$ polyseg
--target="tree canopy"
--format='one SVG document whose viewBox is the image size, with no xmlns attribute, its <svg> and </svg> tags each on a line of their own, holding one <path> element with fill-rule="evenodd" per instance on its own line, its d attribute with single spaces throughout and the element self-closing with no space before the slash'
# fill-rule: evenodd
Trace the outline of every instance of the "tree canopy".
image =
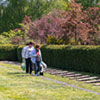
<svg viewBox="0 0 100 100">
<path fill-rule="evenodd" d="M 83 7 L 83 9 L 87 9 L 88 7 L 92 7 L 97 6 L 97 5 L 100 1 L 100 0 L 74 0 L 78 3 L 81 3 Z"/>
<path fill-rule="evenodd" d="M 25 15 L 29 16 L 33 16 L 32 17 L 33 20 L 38 19 L 40 19 L 43 15 L 47 14 L 53 10 L 54 9 L 66 9 L 67 4 L 66 3 L 64 0 L 0 0 L 0 33 L 6 31 L 10 31 L 8 30 L 13 29 L 19 27 L 19 22 L 20 24 L 23 19 L 24 19 Z"/>
</svg>

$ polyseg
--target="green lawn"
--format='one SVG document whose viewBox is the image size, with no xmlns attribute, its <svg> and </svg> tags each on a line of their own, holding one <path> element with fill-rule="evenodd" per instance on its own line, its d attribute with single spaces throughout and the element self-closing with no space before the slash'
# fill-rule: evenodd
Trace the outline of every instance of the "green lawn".
<svg viewBox="0 0 100 100">
<path fill-rule="evenodd" d="M 0 63 L 0 100 L 100 100 L 100 96 L 98 95 L 93 94 L 88 92 L 73 88 L 65 86 L 61 84 L 60 84 L 50 81 L 43 79 L 39 78 L 41 77 L 32 76 L 28 74 L 23 74 L 25 73 L 21 72 L 20 66 L 16 65 Z M 94 86 L 91 84 L 86 84 L 82 82 L 78 82 L 74 80 L 70 80 L 67 78 L 61 78 L 60 76 L 56 76 L 47 74 L 45 74 L 45 78 L 46 77 L 54 79 L 68 83 L 72 85 L 75 85 L 84 88 L 89 89 L 96 92 L 100 92 L 100 87 Z"/>
</svg>

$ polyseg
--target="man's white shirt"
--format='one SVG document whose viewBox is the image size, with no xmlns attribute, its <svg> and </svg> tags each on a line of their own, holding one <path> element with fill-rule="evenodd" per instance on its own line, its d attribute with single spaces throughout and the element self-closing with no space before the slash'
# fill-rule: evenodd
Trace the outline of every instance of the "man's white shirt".
<svg viewBox="0 0 100 100">
<path fill-rule="evenodd" d="M 35 47 L 31 47 L 31 49 L 29 46 L 25 46 L 22 50 L 22 58 L 28 59 L 26 58 L 31 58 L 31 53 L 34 48 Z"/>
</svg>

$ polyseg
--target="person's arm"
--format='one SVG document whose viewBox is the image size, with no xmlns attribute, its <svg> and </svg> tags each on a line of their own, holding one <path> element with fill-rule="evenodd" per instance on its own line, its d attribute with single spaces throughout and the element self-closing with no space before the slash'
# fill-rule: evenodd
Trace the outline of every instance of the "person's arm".
<svg viewBox="0 0 100 100">
<path fill-rule="evenodd" d="M 35 48 L 31 53 L 31 55 L 30 53 L 31 57 L 36 57 L 37 56 Z"/>
<path fill-rule="evenodd" d="M 26 51 L 25 46 L 22 50 L 22 57 L 24 60 L 25 57 L 25 53 Z"/>
<path fill-rule="evenodd" d="M 39 50 L 41 59 L 42 62 L 42 57 L 41 50 Z"/>
</svg>

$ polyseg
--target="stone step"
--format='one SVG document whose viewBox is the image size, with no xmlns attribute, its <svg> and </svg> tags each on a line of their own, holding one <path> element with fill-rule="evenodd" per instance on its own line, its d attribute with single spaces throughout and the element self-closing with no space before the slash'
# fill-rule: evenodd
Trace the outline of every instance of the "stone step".
<svg viewBox="0 0 100 100">
<path fill-rule="evenodd" d="M 60 72 L 62 73 L 56 72 L 58 73 L 51 73 L 52 75 L 56 75 L 60 76 L 65 77 L 68 75 L 70 76 L 76 74 L 73 72 L 64 72 L 66 73 Z"/>
<path fill-rule="evenodd" d="M 66 72 L 68 73 L 64 73 L 64 75 L 72 75 L 76 73 L 74 72 Z"/>
<path fill-rule="evenodd" d="M 81 76 L 75 77 L 75 79 L 87 78 L 91 77 L 88 75 L 83 75 Z"/>
<path fill-rule="evenodd" d="M 67 73 L 69 71 L 62 71 L 63 73 Z"/>
<path fill-rule="evenodd" d="M 57 74 L 57 76 L 63 76 L 64 74 L 65 73 L 61 73 Z"/>
<path fill-rule="evenodd" d="M 86 83 L 96 83 L 100 82 L 100 79 L 96 80 L 86 81 Z"/>
<path fill-rule="evenodd" d="M 49 74 L 55 75 L 59 74 L 63 74 L 63 72 L 61 71 L 57 72 L 52 72 Z"/>
<path fill-rule="evenodd" d="M 45 72 L 49 74 L 52 72 L 48 70 L 48 71 Z"/>
<path fill-rule="evenodd" d="M 87 83 L 94 83 L 95 86 L 100 86 L 100 79 L 99 78 L 95 76 L 91 77 L 88 75 L 77 74 L 74 72 L 64 71 L 53 69 L 48 68 L 44 71 L 47 73 L 54 75 L 59 75 L 63 77 L 68 77 L 70 79 L 76 79 L 78 81 L 85 81 Z"/>
<path fill-rule="evenodd" d="M 65 73 L 62 73 L 56 74 L 62 76 L 63 77 L 67 75 L 72 75 L 76 73 L 73 72 L 69 72 Z"/>
<path fill-rule="evenodd" d="M 66 72 L 68 73 L 64 73 L 58 74 L 63 77 L 71 76 L 75 74 L 74 72 Z"/>
<path fill-rule="evenodd" d="M 54 72 L 58 72 L 58 70 L 54 69 L 46 69 L 45 71 L 48 73 Z"/>
<path fill-rule="evenodd" d="M 85 81 L 90 80 L 97 79 L 99 78 L 95 76 L 93 77 L 86 78 L 78 79 L 76 80 L 78 81 Z"/>
<path fill-rule="evenodd" d="M 50 71 L 57 72 L 63 72 L 60 70 L 53 69 Z"/>
<path fill-rule="evenodd" d="M 66 75 L 67 73 L 70 74 L 73 72 L 63 71 L 58 71 L 56 72 L 51 72 L 52 75 L 58 75 L 56 74 L 62 75 Z"/>
<path fill-rule="evenodd" d="M 73 78 L 78 76 L 82 76 L 82 74 L 69 74 L 71 75 L 66 75 L 62 77 L 72 77 Z"/>
<path fill-rule="evenodd" d="M 96 83 L 93 85 L 97 86 L 100 86 L 100 83 Z"/>
<path fill-rule="evenodd" d="M 69 73 L 69 71 L 63 71 L 64 75 L 65 74 Z"/>
<path fill-rule="evenodd" d="M 45 69 L 48 71 L 49 70 L 53 70 L 49 68 Z"/>
<path fill-rule="evenodd" d="M 48 71 L 52 71 L 48 69 L 49 70 L 46 69 L 47 73 Z"/>
<path fill-rule="evenodd" d="M 61 71 L 63 72 L 57 74 L 62 75 L 66 75 L 66 74 L 71 72 L 66 71 Z"/>
<path fill-rule="evenodd" d="M 46 69 L 47 73 L 49 71 L 54 71 L 54 72 L 59 70 L 53 69 Z"/>
<path fill-rule="evenodd" d="M 46 69 L 47 72 L 52 70 L 50 70 L 50 69 Z"/>
</svg>

